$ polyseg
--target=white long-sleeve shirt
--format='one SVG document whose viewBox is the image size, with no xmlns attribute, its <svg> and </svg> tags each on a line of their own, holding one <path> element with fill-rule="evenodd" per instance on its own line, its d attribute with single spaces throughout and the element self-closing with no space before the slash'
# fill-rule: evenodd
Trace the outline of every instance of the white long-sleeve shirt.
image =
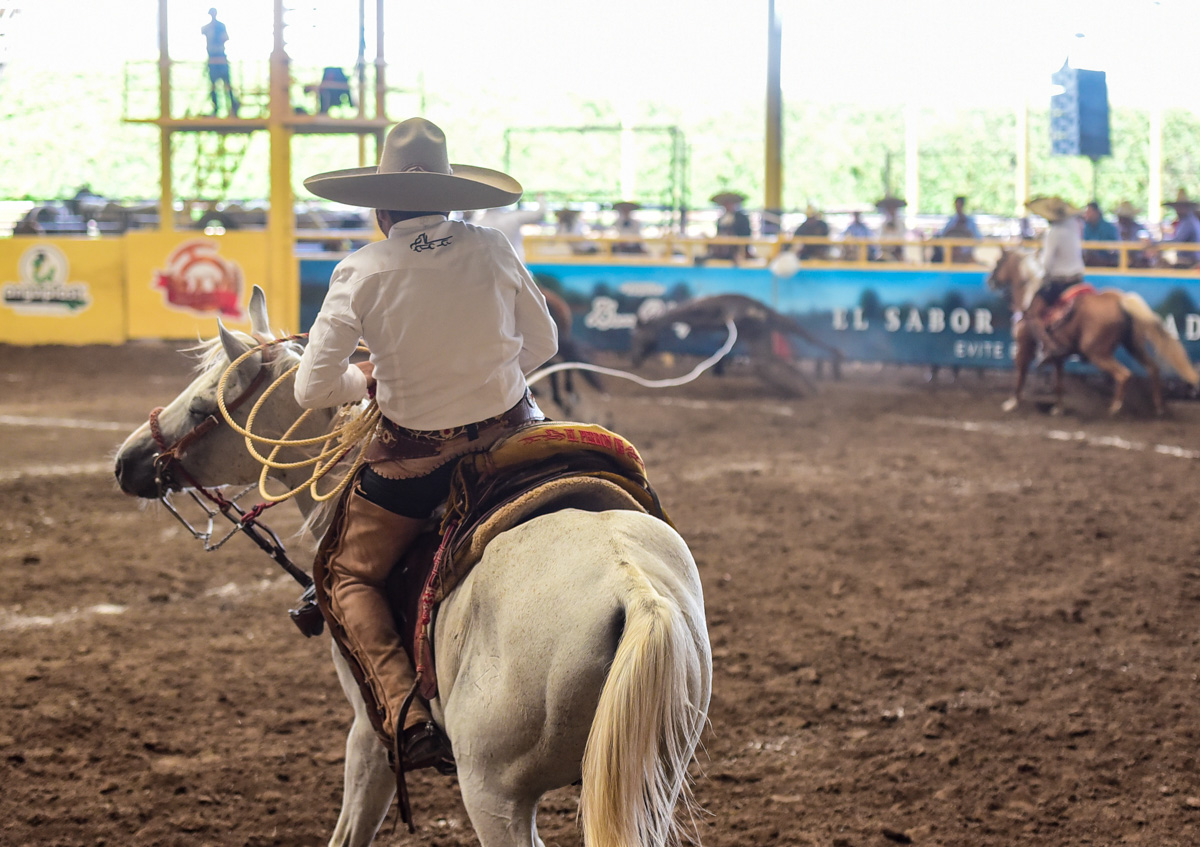
<svg viewBox="0 0 1200 847">
<path fill-rule="evenodd" d="M 1082 230 L 1079 218 L 1069 217 L 1061 221 L 1052 222 L 1045 233 L 1042 254 L 1043 271 L 1047 280 L 1057 277 L 1070 277 L 1083 274 L 1085 270 L 1083 259 Z"/>
<path fill-rule="evenodd" d="M 557 332 L 541 293 L 501 232 L 432 215 L 396 223 L 385 240 L 369 244 L 346 257 L 333 271 L 328 292 L 311 330 L 295 381 L 295 399 L 304 408 L 324 408 L 360 400 L 367 394 L 366 376 L 348 361 L 362 338 L 370 350 L 379 408 L 394 423 L 415 430 L 439 430 L 481 421 L 504 412 L 516 404 L 527 390 L 525 376 L 557 352 Z"/>
</svg>

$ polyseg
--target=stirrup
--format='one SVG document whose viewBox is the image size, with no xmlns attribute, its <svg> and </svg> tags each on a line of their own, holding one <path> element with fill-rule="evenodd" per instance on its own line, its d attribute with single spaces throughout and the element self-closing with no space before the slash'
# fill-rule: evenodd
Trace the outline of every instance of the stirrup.
<svg viewBox="0 0 1200 847">
<path fill-rule="evenodd" d="M 409 771 L 432 767 L 444 775 L 453 774 L 455 769 L 453 760 L 448 757 L 448 742 L 440 728 L 432 720 L 406 729 L 401 735 L 402 741 L 400 745 L 405 770 Z"/>
</svg>

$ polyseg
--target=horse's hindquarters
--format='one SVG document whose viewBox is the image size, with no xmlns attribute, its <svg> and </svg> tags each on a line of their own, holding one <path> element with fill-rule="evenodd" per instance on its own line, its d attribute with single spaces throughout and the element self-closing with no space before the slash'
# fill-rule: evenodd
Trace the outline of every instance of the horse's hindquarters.
<svg viewBox="0 0 1200 847">
<path fill-rule="evenodd" d="M 470 783 L 492 786 L 486 789 L 532 798 L 580 779 L 582 757 L 601 693 L 625 628 L 630 603 L 645 598 L 640 586 L 649 585 L 682 620 L 688 658 L 683 672 L 692 705 L 692 717 L 702 721 L 710 691 L 711 663 L 699 580 L 694 563 L 681 538 L 664 523 L 637 512 L 584 512 L 571 509 L 539 517 L 496 538 L 480 563 L 441 607 L 435 639 L 441 697 L 440 715 L 454 746 L 466 800 Z"/>
</svg>

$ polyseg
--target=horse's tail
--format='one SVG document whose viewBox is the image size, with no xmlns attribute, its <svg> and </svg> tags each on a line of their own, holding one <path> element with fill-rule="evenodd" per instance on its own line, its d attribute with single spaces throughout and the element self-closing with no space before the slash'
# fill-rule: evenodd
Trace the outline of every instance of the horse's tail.
<svg viewBox="0 0 1200 847">
<path fill-rule="evenodd" d="M 1133 322 L 1136 335 L 1150 344 L 1158 355 L 1187 382 L 1195 388 L 1200 388 L 1200 375 L 1190 360 L 1183 345 L 1166 331 L 1161 319 L 1138 293 L 1126 292 L 1121 296 L 1121 305 Z"/>
<path fill-rule="evenodd" d="M 661 594 L 640 570 L 633 565 L 634 582 L 625 603 L 626 624 L 601 694 L 583 756 L 580 810 L 585 847 L 660 847 L 681 842 L 682 827 L 674 809 L 681 800 L 689 813 L 693 810 L 687 771 L 702 728 L 704 709 L 689 697 L 689 671 L 698 673 L 702 659 L 679 603 Z"/>
<path fill-rule="evenodd" d="M 581 347 L 573 338 L 559 336 L 559 357 L 566 362 L 578 362 L 586 364 L 592 364 L 591 360 L 586 356 Z M 592 386 L 595 390 L 603 392 L 604 387 L 599 375 L 592 371 L 580 368 L 580 372 L 587 383 Z"/>
</svg>

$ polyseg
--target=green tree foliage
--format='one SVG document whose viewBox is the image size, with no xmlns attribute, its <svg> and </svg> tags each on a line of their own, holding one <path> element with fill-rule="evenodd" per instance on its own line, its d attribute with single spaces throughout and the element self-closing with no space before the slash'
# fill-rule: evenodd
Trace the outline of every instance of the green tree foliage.
<svg viewBox="0 0 1200 847">
<path fill-rule="evenodd" d="M 544 126 L 676 126 L 684 133 L 689 151 L 683 191 L 690 208 L 705 208 L 711 195 L 727 189 L 747 194 L 750 208 L 762 205 L 764 185 L 764 107 L 759 97 L 687 106 L 648 100 L 633 105 L 600 100 L 535 98 L 524 90 L 504 93 L 457 90 L 392 104 L 393 115 L 423 113 L 447 129 L 453 161 L 508 167 L 530 192 L 544 192 L 555 201 L 632 199 L 649 206 L 670 203 L 672 141 L 668 133 L 537 133 L 517 129 Z M 69 197 L 85 182 L 99 193 L 126 201 L 158 197 L 159 141 L 154 125 L 123 123 L 124 80 L 118 74 L 42 71 L 35 77 L 10 71 L 0 78 L 0 122 L 6 142 L 0 149 L 0 198 L 38 200 Z M 906 113 L 903 106 L 787 102 L 784 121 L 784 207 L 801 210 L 811 201 L 829 210 L 869 207 L 890 187 L 899 195 L 904 191 Z M 954 195 L 967 193 L 972 211 L 1016 214 L 1016 116 L 1013 109 L 918 109 L 921 212 L 950 213 Z M 265 201 L 269 193 L 269 152 L 265 133 L 256 133 L 245 145 L 227 141 L 224 152 L 213 134 L 177 134 L 175 144 L 176 196 Z M 1099 201 L 1107 211 L 1126 198 L 1142 206 L 1148 189 L 1149 115 L 1144 109 L 1114 108 L 1110 113 L 1113 155 L 1100 160 L 1095 176 Z M 1080 204 L 1092 198 L 1093 164 L 1085 158 L 1050 156 L 1047 107 L 1029 114 L 1031 190 L 1035 194 L 1059 194 Z M 1165 111 L 1162 142 L 1164 199 L 1171 199 L 1180 187 L 1200 197 L 1200 116 L 1184 108 Z M 293 140 L 293 187 L 300 201 L 310 196 L 301 187 L 305 175 L 358 164 L 359 146 L 354 136 L 300 136 Z M 621 197 L 623 152 L 636 197 Z M 375 160 L 374 143 L 365 145 L 367 164 Z M 1162 210 L 1144 210 L 1148 218 L 1157 220 Z"/>
</svg>

